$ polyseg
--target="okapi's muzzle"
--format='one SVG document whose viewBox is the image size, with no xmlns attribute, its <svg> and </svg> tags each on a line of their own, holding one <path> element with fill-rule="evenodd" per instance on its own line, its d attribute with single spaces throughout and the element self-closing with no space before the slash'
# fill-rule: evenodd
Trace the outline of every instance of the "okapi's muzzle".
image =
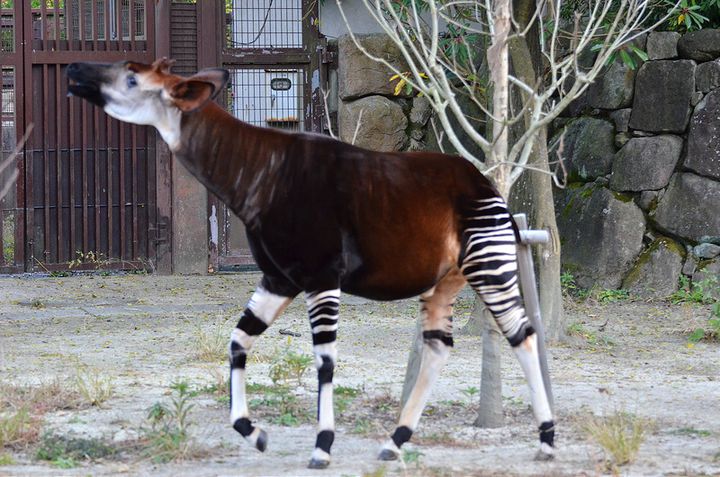
<svg viewBox="0 0 720 477">
<path fill-rule="evenodd" d="M 101 85 L 108 81 L 108 71 L 112 65 L 107 64 L 89 63 L 72 63 L 67 67 L 66 74 L 70 81 L 68 86 L 69 94 L 85 99 L 100 107 L 104 107 L 107 101 L 101 90 Z"/>
</svg>

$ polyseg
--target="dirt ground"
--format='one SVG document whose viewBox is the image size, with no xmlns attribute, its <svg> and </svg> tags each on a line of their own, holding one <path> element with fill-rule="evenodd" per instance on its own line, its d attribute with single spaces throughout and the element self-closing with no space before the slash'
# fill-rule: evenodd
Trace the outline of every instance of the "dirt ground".
<svg viewBox="0 0 720 477">
<path fill-rule="evenodd" d="M 112 382 L 115 393 L 103 405 L 47 412 L 43 417 L 42 432 L 101 440 L 119 451 L 108 458 L 75 462 L 69 470 L 36 458 L 37 446 L 0 449 L 1 476 L 41 475 L 274 476 L 438 475 L 479 476 L 593 476 L 607 473 L 602 448 L 587 439 L 581 427 L 587 416 L 627 412 L 644 419 L 648 432 L 635 463 L 618 468 L 621 475 L 720 475 L 720 344 L 702 342 L 691 348 L 681 331 L 707 318 L 710 310 L 704 306 L 632 301 L 568 303 L 568 321 L 586 335 L 572 343 L 550 345 L 557 420 L 557 459 L 546 463 L 533 462 L 537 438 L 521 369 L 506 345 L 503 356 L 505 426 L 497 429 L 479 429 L 471 425 L 476 413 L 481 371 L 481 338 L 460 335 L 406 456 L 408 462 L 380 463 L 374 459 L 381 443 L 392 429 L 418 308 L 414 300 L 380 304 L 347 296 L 341 310 L 338 365 L 335 383 L 345 389 L 330 469 L 317 471 L 305 468 L 314 442 L 315 372 L 308 371 L 301 386 L 291 385 L 289 394 L 297 405 L 291 416 L 279 414 L 277 402 L 262 397 L 273 386 L 268 373 L 279 355 L 290 351 L 312 353 L 303 300 L 296 300 L 281 319 L 258 341 L 248 367 L 253 417 L 269 432 L 269 447 L 264 455 L 250 448 L 228 425 L 227 399 L 211 388 L 227 370 L 219 358 L 198 356 L 206 341 L 224 342 L 260 277 L 256 273 L 197 277 L 167 277 L 138 275 L 0 278 L 0 385 L 41 384 L 58 378 L 69 384 L 80 370 L 90 370 L 103 382 Z M 170 402 L 173 383 L 184 381 L 192 391 L 189 431 L 199 455 L 179 462 L 156 463 L 143 451 L 142 439 L 148 428 L 148 409 L 156 402 Z M 458 301 L 458 327 L 469 316 L 473 298 L 466 290 Z M 293 338 L 279 331 L 302 334 Z"/>
</svg>

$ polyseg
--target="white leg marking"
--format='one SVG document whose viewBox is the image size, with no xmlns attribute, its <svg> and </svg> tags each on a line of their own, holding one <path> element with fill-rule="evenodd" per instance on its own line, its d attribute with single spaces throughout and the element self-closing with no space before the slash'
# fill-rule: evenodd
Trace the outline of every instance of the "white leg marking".
<svg viewBox="0 0 720 477">
<path fill-rule="evenodd" d="M 534 415 L 538 424 L 548 421 L 553 420 L 542 377 L 537 349 L 537 335 L 533 334 L 528 337 L 519 345 L 513 348 L 523 370 L 530 389 L 531 399 Z"/>
</svg>

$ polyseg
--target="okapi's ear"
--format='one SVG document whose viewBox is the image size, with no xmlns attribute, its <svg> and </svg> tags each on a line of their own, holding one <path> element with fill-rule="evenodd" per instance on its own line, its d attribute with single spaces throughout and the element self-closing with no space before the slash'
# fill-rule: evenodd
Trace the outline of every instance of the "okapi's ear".
<svg viewBox="0 0 720 477">
<path fill-rule="evenodd" d="M 209 100 L 215 97 L 223 88 L 229 77 L 228 71 L 223 69 L 207 69 L 199 72 L 195 75 L 179 82 L 172 86 L 170 94 L 178 108 L 184 112 L 190 112 L 196 110 L 201 107 Z"/>
</svg>

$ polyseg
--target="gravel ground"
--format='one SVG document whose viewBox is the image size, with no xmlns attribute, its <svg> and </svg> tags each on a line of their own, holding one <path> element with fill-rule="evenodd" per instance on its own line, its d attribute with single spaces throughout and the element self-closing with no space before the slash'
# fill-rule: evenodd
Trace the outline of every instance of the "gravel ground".
<svg viewBox="0 0 720 477">
<path fill-rule="evenodd" d="M 295 406 L 290 420 L 260 391 L 253 395 L 252 416 L 270 433 L 268 452 L 260 454 L 244 443 L 228 425 L 227 404 L 221 393 L 202 393 L 227 371 L 219 359 L 199 356 L 202 340 L 224 342 L 260 277 L 256 273 L 199 277 L 168 277 L 141 275 L 77 276 L 62 278 L 0 277 L 0 383 L 37 385 L 58 378 L 69 386 L 80 369 L 114 385 L 114 394 L 103 406 L 53 411 L 43 415 L 43 432 L 101 440 L 122 450 L 110 458 L 79 462 L 71 469 L 35 459 L 36 447 L 0 449 L 9 464 L 0 466 L 0 475 L 117 475 L 200 476 L 233 475 L 351 476 L 355 475 L 586 476 L 608 474 L 602 449 L 586 438 L 581 426 L 591 414 L 631 413 L 645 420 L 648 432 L 635 462 L 618 469 L 620 475 L 720 475 L 720 344 L 702 342 L 690 348 L 682 332 L 708 317 L 708 307 L 627 300 L 607 304 L 567 302 L 568 322 L 587 336 L 568 343 L 549 346 L 558 424 L 558 458 L 548 463 L 533 462 L 536 438 L 527 390 L 519 366 L 507 346 L 503 355 L 505 427 L 483 430 L 471 426 L 478 407 L 471 388 L 480 386 L 481 338 L 459 335 L 450 360 L 436 386 L 405 463 L 380 463 L 374 459 L 381 443 L 393 427 L 408 352 L 413 336 L 418 307 L 414 300 L 380 304 L 346 296 L 341 312 L 336 384 L 348 390 L 339 418 L 331 468 L 319 472 L 305 468 L 316 436 L 312 421 L 316 388 L 313 370 L 286 392 Z M 190 430 L 198 455 L 179 462 L 160 464 L 148 457 L 139 440 L 148 430 L 147 410 L 156 402 L 170 402 L 172 383 L 184 380 L 193 391 Z M 269 369 L 288 349 L 307 354 L 312 353 L 303 300 L 296 300 L 274 326 L 258 341 L 248 365 L 249 382 L 270 387 Z M 465 290 L 458 303 L 457 321 L 460 327 L 472 309 L 472 296 Z M 279 331 L 302 334 L 291 338 Z"/>
</svg>

